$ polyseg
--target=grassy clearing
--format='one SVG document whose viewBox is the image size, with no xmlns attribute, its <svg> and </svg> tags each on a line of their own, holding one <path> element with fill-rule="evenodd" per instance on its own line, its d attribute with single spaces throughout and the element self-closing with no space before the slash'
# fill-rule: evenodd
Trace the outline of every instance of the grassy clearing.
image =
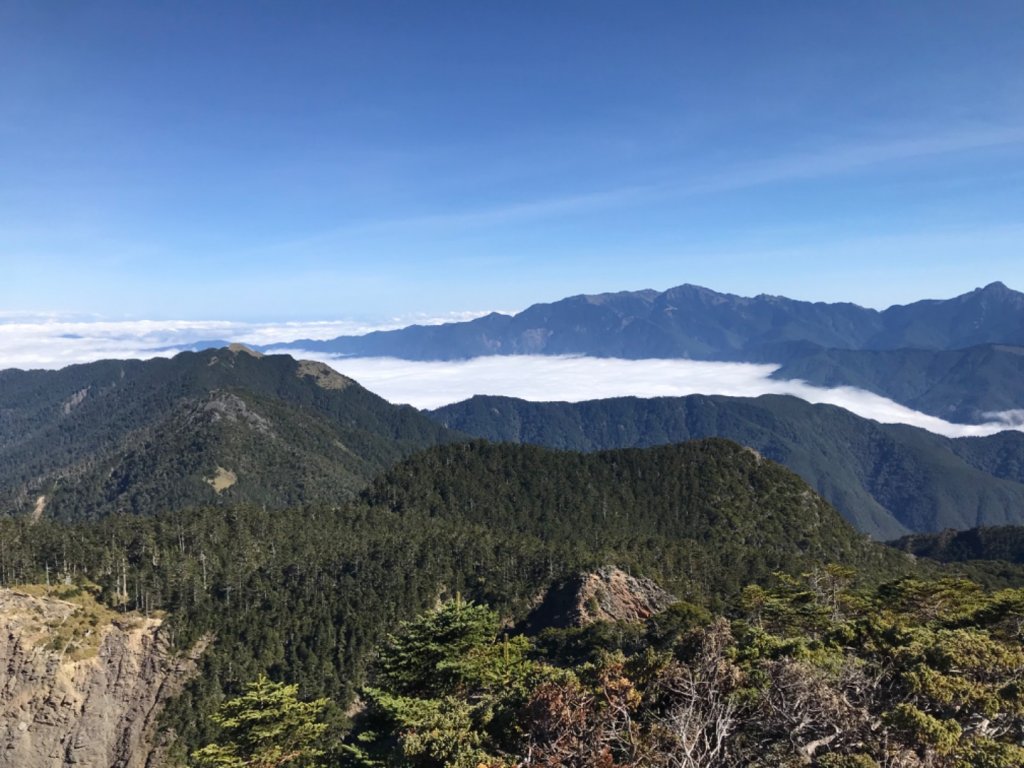
<svg viewBox="0 0 1024 768">
<path fill-rule="evenodd" d="M 237 475 L 232 471 L 218 466 L 214 476 L 205 480 L 210 484 L 216 493 L 220 493 L 234 485 L 237 481 Z"/>
<path fill-rule="evenodd" d="M 79 661 L 96 656 L 105 628 L 115 620 L 124 617 L 99 603 L 94 597 L 99 588 L 94 585 L 59 585 L 49 586 L 37 584 L 18 585 L 16 591 L 41 599 L 56 599 L 72 605 L 72 609 L 59 615 L 51 613 L 39 616 L 50 637 L 46 647 L 61 654 L 66 660 Z"/>
</svg>

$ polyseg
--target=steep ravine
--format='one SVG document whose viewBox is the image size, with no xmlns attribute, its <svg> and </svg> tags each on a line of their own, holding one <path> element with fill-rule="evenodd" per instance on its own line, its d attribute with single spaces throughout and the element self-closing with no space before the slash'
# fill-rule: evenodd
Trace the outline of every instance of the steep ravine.
<svg viewBox="0 0 1024 768">
<path fill-rule="evenodd" d="M 170 654 L 158 619 L 114 614 L 95 603 L 88 595 L 68 590 L 62 600 L 51 590 L 29 586 L 24 589 L 0 589 L 0 711 L 0 767 L 21 768 L 107 768 L 154 768 L 161 763 L 161 751 L 156 743 L 156 726 L 161 707 L 195 671 L 195 653 L 182 657 Z"/>
</svg>

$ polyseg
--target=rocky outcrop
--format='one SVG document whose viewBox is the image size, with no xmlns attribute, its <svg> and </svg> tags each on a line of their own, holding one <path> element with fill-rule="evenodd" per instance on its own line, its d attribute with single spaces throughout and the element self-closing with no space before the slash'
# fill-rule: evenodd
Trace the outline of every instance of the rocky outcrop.
<svg viewBox="0 0 1024 768">
<path fill-rule="evenodd" d="M 351 379 L 344 376 L 323 363 L 306 360 L 299 360 L 296 369 L 296 376 L 300 378 L 308 377 L 312 379 L 317 385 L 323 389 L 344 390 L 355 382 Z"/>
<path fill-rule="evenodd" d="M 650 579 L 634 577 L 617 567 L 605 566 L 593 572 L 583 572 L 550 587 L 526 620 L 526 630 L 532 633 L 548 627 L 563 627 L 581 626 L 598 621 L 643 621 L 667 608 L 678 600 Z"/>
<path fill-rule="evenodd" d="M 273 435 L 273 431 L 270 421 L 250 408 L 244 400 L 236 395 L 228 392 L 214 391 L 202 402 L 193 408 L 188 418 L 193 422 L 216 424 L 221 421 L 228 423 L 238 423 L 245 424 L 257 432 L 267 435 Z"/>
<path fill-rule="evenodd" d="M 227 348 L 231 352 L 236 354 L 241 353 L 247 354 L 256 358 L 261 358 L 264 356 L 262 352 L 257 351 L 246 345 L 241 343 L 230 343 Z"/>
<path fill-rule="evenodd" d="M 152 768 L 160 763 L 160 752 L 156 746 L 156 724 L 163 705 L 195 671 L 197 653 L 175 657 L 166 645 L 159 619 L 114 614 L 99 606 L 87 595 L 72 589 L 59 590 L 34 587 L 24 590 L 0 589 L 0 766 L 18 768 Z"/>
</svg>

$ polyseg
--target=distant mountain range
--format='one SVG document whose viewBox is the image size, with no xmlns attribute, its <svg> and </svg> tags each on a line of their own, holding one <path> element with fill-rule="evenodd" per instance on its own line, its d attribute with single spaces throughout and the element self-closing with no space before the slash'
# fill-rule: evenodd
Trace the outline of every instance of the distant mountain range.
<svg viewBox="0 0 1024 768">
<path fill-rule="evenodd" d="M 662 358 L 782 364 L 776 378 L 801 379 L 824 386 L 857 386 L 917 409 L 950 420 L 975 423 L 993 419 L 992 413 L 1024 409 L 1024 295 L 996 282 L 949 300 L 926 300 L 878 311 L 847 303 L 814 303 L 767 295 L 746 298 L 687 284 L 661 292 L 651 290 L 575 296 L 552 303 L 537 304 L 513 316 L 494 313 L 471 321 L 385 331 L 321 341 L 300 338 L 288 346 L 323 353 L 354 356 L 387 356 L 412 360 L 452 360 L 491 355 L 581 355 L 633 359 Z"/>
<path fill-rule="evenodd" d="M 293 343 L 309 350 L 359 356 L 388 356 L 417 360 L 448 360 L 499 354 L 574 354 L 631 359 L 666 358 L 731 361 L 786 362 L 822 348 L 889 350 L 908 348 L 947 350 L 986 344 L 1024 345 L 1024 295 L 997 282 L 950 300 L 925 300 L 879 311 L 847 303 L 813 303 L 766 295 L 747 298 L 686 284 L 660 293 L 652 290 L 576 296 L 547 304 L 536 304 L 515 315 L 491 314 L 471 321 L 339 337 L 329 341 L 299 340 Z"/>
<path fill-rule="evenodd" d="M 663 444 L 713 436 L 724 437 L 748 446 L 795 471 L 859 529 L 885 541 L 910 532 L 1024 523 L 1024 432 L 1009 431 L 985 438 L 948 439 L 910 426 L 880 424 L 831 405 L 812 405 L 789 395 L 742 398 L 696 395 L 676 398 L 617 398 L 579 403 L 536 403 L 512 398 L 480 396 L 433 411 L 430 415 L 446 427 L 494 441 L 531 443 L 559 449 L 589 451 Z"/>
</svg>

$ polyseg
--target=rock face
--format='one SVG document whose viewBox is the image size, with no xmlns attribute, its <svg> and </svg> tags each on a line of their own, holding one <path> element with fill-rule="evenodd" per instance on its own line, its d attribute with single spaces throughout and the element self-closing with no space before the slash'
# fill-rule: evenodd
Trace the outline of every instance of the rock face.
<svg viewBox="0 0 1024 768">
<path fill-rule="evenodd" d="M 342 390 L 352 385 L 354 381 L 342 375 L 325 364 L 316 361 L 300 360 L 297 367 L 296 374 L 299 378 L 308 377 L 313 379 L 317 385 L 324 389 Z"/>
<path fill-rule="evenodd" d="M 245 424 L 257 432 L 267 435 L 273 435 L 273 430 L 269 420 L 254 411 L 239 397 L 231 393 L 218 391 L 213 393 L 200 404 L 194 407 L 187 418 L 191 421 L 215 424 L 222 421 Z"/>
<path fill-rule="evenodd" d="M 666 609 L 678 600 L 650 579 L 634 577 L 614 566 L 605 566 L 593 572 L 579 573 L 565 581 L 552 586 L 526 620 L 526 631 L 535 632 L 548 627 L 562 628 L 585 625 L 597 621 L 642 621 Z"/>
<path fill-rule="evenodd" d="M 0 765 L 15 768 L 149 768 L 160 764 L 161 753 L 156 744 L 156 723 L 163 705 L 195 670 L 195 656 L 176 658 L 168 650 L 158 618 L 116 617 L 86 597 L 67 601 L 53 596 L 53 591 L 30 588 L 35 594 L 7 589 L 0 590 L 0 723 Z"/>
</svg>

